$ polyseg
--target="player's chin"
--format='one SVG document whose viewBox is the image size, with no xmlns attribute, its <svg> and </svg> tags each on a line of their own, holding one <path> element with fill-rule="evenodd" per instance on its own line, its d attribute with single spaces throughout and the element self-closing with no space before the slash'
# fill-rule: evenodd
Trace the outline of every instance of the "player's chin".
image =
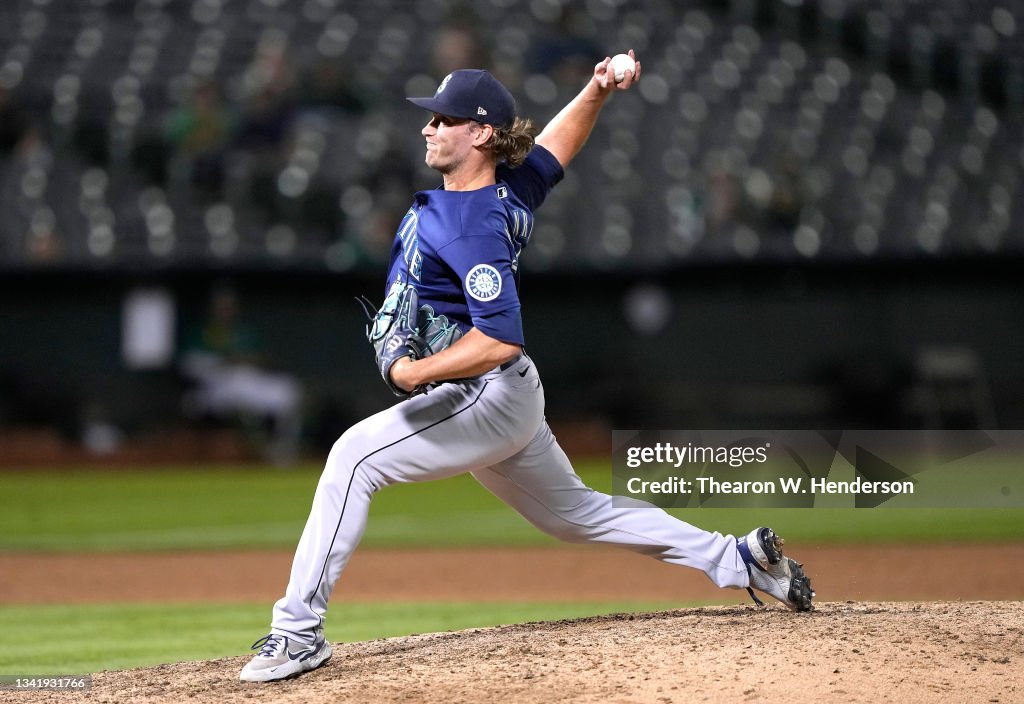
<svg viewBox="0 0 1024 704">
<path fill-rule="evenodd" d="M 442 160 L 438 158 L 436 154 L 429 150 L 428 150 L 424 159 L 426 166 L 443 173 L 446 171 L 445 164 Z"/>
</svg>

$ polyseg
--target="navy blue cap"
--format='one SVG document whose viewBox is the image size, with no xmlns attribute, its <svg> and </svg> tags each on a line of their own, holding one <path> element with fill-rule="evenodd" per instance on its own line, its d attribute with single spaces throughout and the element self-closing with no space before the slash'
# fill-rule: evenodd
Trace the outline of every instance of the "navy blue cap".
<svg viewBox="0 0 1024 704">
<path fill-rule="evenodd" d="M 433 97 L 422 98 L 412 97 L 406 98 L 413 104 L 439 114 L 457 118 L 466 118 L 499 127 L 508 127 L 513 124 L 516 112 L 515 100 L 510 92 L 495 77 L 485 70 L 477 69 L 461 69 L 453 72 L 444 78 L 438 87 Z"/>
</svg>

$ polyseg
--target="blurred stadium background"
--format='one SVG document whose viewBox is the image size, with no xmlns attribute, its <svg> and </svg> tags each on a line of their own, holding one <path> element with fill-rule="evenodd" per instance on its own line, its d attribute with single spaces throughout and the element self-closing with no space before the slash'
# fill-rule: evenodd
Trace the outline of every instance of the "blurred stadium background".
<svg viewBox="0 0 1024 704">
<path fill-rule="evenodd" d="M 568 446 L 604 453 L 613 427 L 1023 427 L 1024 321 L 1019 273 L 1023 252 L 1024 1 L 1015 0 L 713 0 L 709 1 L 407 0 L 7 0 L 0 8 L 0 462 L 23 463 L 96 457 L 171 460 L 241 457 L 260 428 L 233 422 L 237 443 L 189 411 L 180 354 L 214 290 L 232 289 L 267 365 L 285 372 L 303 388 L 303 449 L 322 450 L 350 423 L 392 402 L 372 366 L 354 293 L 380 298 L 389 242 L 413 192 L 437 183 L 422 161 L 421 115 L 403 96 L 430 93 L 447 71 L 464 66 L 489 67 L 518 95 L 520 111 L 542 125 L 579 90 L 598 58 L 634 47 L 645 68 L 639 87 L 610 101 L 589 144 L 543 209 L 523 264 L 525 321 L 531 354 L 545 373 L 549 417 Z"/>
</svg>

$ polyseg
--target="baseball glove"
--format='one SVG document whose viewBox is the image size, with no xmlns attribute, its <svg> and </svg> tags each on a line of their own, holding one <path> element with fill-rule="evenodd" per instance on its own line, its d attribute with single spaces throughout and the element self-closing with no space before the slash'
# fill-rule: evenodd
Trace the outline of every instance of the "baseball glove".
<svg viewBox="0 0 1024 704">
<path fill-rule="evenodd" d="M 461 337 L 462 333 L 456 324 L 452 322 L 444 315 L 436 315 L 433 307 L 428 304 L 423 304 L 419 309 L 419 324 L 418 328 L 419 334 L 425 345 L 423 356 L 430 356 L 447 348 Z"/>
<path fill-rule="evenodd" d="M 368 318 L 365 335 L 373 347 L 378 368 L 386 385 L 397 397 L 408 398 L 426 390 L 422 385 L 408 393 L 396 386 L 390 378 L 391 367 L 401 358 L 421 359 L 441 351 L 461 337 L 461 330 L 444 315 L 436 315 L 434 309 L 426 304 L 419 306 L 415 288 L 409 284 L 394 285 L 378 312 L 364 296 L 357 298 Z"/>
</svg>

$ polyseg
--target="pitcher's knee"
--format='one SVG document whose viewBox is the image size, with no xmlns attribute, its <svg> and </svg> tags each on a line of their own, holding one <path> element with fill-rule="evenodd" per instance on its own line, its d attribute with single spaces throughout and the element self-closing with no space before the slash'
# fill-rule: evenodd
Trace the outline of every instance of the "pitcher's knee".
<svg viewBox="0 0 1024 704">
<path fill-rule="evenodd" d="M 374 453 L 380 446 L 379 433 L 374 433 L 370 427 L 369 429 L 364 421 L 349 427 L 335 442 L 328 457 L 344 456 L 353 464 L 363 461 Z M 379 436 L 375 442 L 374 435 Z"/>
<path fill-rule="evenodd" d="M 553 511 L 542 518 L 532 518 L 531 522 L 542 531 L 562 541 L 576 543 L 590 541 L 594 528 L 589 524 L 584 513 L 570 509 L 569 510 Z"/>
<path fill-rule="evenodd" d="M 335 442 L 328 456 L 323 478 L 334 483 L 348 483 L 355 480 L 359 483 L 365 482 L 373 492 L 392 483 L 376 465 L 372 451 L 367 451 L 367 439 L 357 425 L 350 428 Z"/>
<path fill-rule="evenodd" d="M 564 542 L 575 543 L 584 543 L 590 541 L 590 534 L 588 528 L 566 522 L 562 522 L 546 532 Z"/>
<path fill-rule="evenodd" d="M 571 505 L 549 506 L 547 513 L 538 525 L 543 531 L 565 542 L 591 542 L 596 535 L 604 531 L 602 517 L 603 513 L 602 506 L 610 502 L 610 497 L 588 488 L 586 492 L 577 496 L 577 500 Z"/>
</svg>

